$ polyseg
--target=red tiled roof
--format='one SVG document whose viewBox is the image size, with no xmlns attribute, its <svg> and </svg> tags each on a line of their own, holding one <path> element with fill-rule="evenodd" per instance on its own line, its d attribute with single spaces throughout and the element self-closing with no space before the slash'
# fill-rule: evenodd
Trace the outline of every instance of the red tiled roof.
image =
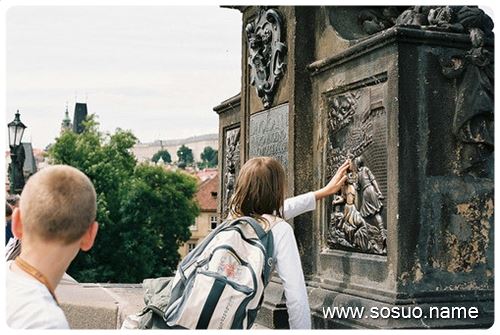
<svg viewBox="0 0 500 335">
<path fill-rule="evenodd" d="M 206 180 L 199 185 L 198 190 L 196 194 L 196 199 L 200 207 L 201 211 L 216 211 L 217 207 L 217 194 L 219 186 L 219 179 L 218 174 L 214 177 Z M 215 194 L 215 196 L 212 195 Z"/>
<path fill-rule="evenodd" d="M 205 168 L 205 169 L 198 171 L 194 174 L 202 181 L 204 181 L 207 179 L 212 178 L 218 174 L 218 169 L 216 168 Z"/>
</svg>

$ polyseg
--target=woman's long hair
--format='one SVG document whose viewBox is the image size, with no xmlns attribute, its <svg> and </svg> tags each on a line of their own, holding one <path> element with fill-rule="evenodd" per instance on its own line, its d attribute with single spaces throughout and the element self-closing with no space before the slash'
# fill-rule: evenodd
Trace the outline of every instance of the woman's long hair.
<svg viewBox="0 0 500 335">
<path fill-rule="evenodd" d="M 283 168 L 279 162 L 273 158 L 269 157 L 257 157 L 249 160 L 244 164 L 240 170 L 236 183 L 235 191 L 230 201 L 229 205 L 231 216 L 235 217 L 240 216 L 252 216 L 262 221 L 262 215 L 269 214 L 283 218 L 282 210 L 284 201 L 285 181 L 285 173 Z"/>
</svg>

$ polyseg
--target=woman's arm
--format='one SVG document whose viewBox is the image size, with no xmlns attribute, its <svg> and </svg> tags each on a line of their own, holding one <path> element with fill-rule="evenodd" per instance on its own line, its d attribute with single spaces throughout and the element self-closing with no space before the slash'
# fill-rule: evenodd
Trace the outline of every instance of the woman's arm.
<svg viewBox="0 0 500 335">
<path fill-rule="evenodd" d="M 334 176 L 326 186 L 316 191 L 302 194 L 295 197 L 289 198 L 284 201 L 283 213 L 285 221 L 289 219 L 309 211 L 315 210 L 316 206 L 316 200 L 319 200 L 325 197 L 338 192 L 344 184 L 347 178 L 346 174 L 349 167 L 350 160 L 348 160 L 341 165 Z"/>
<path fill-rule="evenodd" d="M 347 171 L 350 165 L 350 160 L 346 160 L 339 168 L 328 184 L 324 187 L 314 192 L 317 201 L 325 197 L 338 192 L 344 184 L 347 179 Z"/>
<path fill-rule="evenodd" d="M 309 211 L 315 210 L 316 206 L 316 200 L 314 192 L 309 192 L 304 194 L 299 195 L 292 198 L 285 199 L 284 203 L 283 214 L 285 220 L 287 220 Z"/>
</svg>

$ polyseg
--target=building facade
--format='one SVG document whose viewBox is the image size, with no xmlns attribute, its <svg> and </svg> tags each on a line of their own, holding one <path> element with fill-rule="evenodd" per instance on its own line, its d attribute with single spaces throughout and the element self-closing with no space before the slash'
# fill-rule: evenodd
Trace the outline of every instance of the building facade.
<svg viewBox="0 0 500 335">
<path fill-rule="evenodd" d="M 189 240 L 178 249 L 182 259 L 192 250 L 216 227 L 219 221 L 217 213 L 217 198 L 219 182 L 219 178 L 217 174 L 216 176 L 201 182 L 197 193 L 196 194 L 196 200 L 200 208 L 200 214 L 196 219 L 194 224 L 190 226 L 191 236 Z"/>
</svg>

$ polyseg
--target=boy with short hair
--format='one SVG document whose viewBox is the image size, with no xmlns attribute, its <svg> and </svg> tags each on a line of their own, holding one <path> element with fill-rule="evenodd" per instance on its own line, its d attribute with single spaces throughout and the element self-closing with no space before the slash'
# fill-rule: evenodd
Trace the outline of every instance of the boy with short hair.
<svg viewBox="0 0 500 335">
<path fill-rule="evenodd" d="M 14 235 L 22 241 L 21 254 L 13 261 L 7 262 L 6 276 L 7 286 L 7 324 L 12 328 L 34 329 L 69 328 L 65 315 L 59 306 L 54 291 L 72 261 L 80 250 L 87 251 L 92 247 L 98 230 L 98 225 L 95 221 L 96 211 L 96 193 L 90 180 L 80 171 L 70 166 L 56 165 L 39 171 L 28 180 L 21 195 L 20 207 L 14 210 L 12 217 L 12 230 Z"/>
</svg>

